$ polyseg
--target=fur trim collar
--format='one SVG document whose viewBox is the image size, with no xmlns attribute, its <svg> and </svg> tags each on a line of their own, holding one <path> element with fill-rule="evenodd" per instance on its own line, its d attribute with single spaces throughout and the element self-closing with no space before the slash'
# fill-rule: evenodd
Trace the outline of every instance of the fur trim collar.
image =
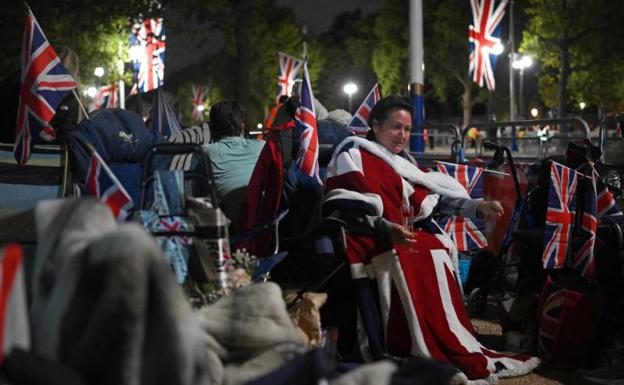
<svg viewBox="0 0 624 385">
<path fill-rule="evenodd" d="M 342 150 L 342 148 L 351 143 L 356 146 L 361 147 L 383 160 L 394 169 L 397 173 L 410 182 L 424 186 L 433 192 L 440 195 L 448 196 L 452 198 L 461 198 L 468 199 L 470 198 L 465 188 L 455 179 L 444 174 L 436 172 L 428 173 L 421 171 L 418 167 L 402 157 L 389 151 L 382 145 L 364 138 L 356 137 L 352 136 L 345 139 L 336 149 L 333 155 L 334 159 Z"/>
</svg>

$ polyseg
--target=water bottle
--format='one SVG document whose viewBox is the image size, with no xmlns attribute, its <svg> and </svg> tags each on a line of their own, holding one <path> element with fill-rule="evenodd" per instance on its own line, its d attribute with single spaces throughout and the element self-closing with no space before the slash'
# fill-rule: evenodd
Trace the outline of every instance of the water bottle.
<svg viewBox="0 0 624 385">
<path fill-rule="evenodd" d="M 207 205 L 190 211 L 193 218 L 194 216 L 196 239 L 196 250 L 197 258 L 206 279 L 209 283 L 213 284 L 216 289 L 227 289 L 227 274 L 232 263 L 229 242 L 228 228 L 230 221 L 225 215 L 220 208 L 214 208 Z"/>
</svg>

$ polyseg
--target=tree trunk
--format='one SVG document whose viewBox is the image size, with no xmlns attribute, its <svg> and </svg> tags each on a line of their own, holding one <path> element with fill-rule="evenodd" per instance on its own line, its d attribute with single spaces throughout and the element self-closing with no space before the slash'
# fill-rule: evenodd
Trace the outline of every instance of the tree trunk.
<svg viewBox="0 0 624 385">
<path fill-rule="evenodd" d="M 470 81 L 464 83 L 464 91 L 461 98 L 461 104 L 463 112 L 463 118 L 462 125 L 465 126 L 469 123 L 471 119 L 472 99 L 471 95 L 472 91 L 472 86 Z"/>
<path fill-rule="evenodd" d="M 250 35 L 251 13 L 251 0 L 236 0 L 235 6 L 236 14 L 235 39 L 236 41 L 236 58 L 237 62 L 236 75 L 236 99 L 246 111 L 250 111 L 249 99 L 250 91 L 250 61 L 251 39 Z"/>
<path fill-rule="evenodd" d="M 568 41 L 565 35 L 561 43 L 561 62 L 559 84 L 559 118 L 565 118 L 567 113 L 567 106 L 569 94 L 568 89 L 568 81 L 570 73 L 570 67 L 569 46 Z"/>
</svg>

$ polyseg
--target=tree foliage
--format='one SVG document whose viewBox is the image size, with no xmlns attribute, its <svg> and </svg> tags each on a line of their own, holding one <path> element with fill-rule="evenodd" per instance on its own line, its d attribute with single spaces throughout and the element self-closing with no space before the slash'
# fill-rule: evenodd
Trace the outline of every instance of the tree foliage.
<svg viewBox="0 0 624 385">
<path fill-rule="evenodd" d="M 380 11 L 375 24 L 375 32 L 378 42 L 373 50 L 372 59 L 372 65 L 381 85 L 384 94 L 407 94 L 407 87 L 409 79 L 408 32 L 409 27 L 408 12 L 408 8 L 409 2 L 401 0 L 386 0 L 382 2 Z"/>
<path fill-rule="evenodd" d="M 128 58 L 126 46 L 129 39 L 130 27 L 127 17 L 148 12 L 148 7 L 139 0 L 132 0 L 121 2 L 110 0 L 69 0 L 50 2 L 42 0 L 32 0 L 28 3 L 48 39 L 53 46 L 65 45 L 76 51 L 80 60 L 80 78 L 84 81 L 92 81 L 94 67 L 99 66 L 106 68 L 104 81 L 117 80 L 120 76 L 117 70 L 117 61 L 121 59 L 127 62 Z M 3 37 L 1 45 L 3 56 L 0 62 L 0 71 L 7 73 L 13 70 L 19 70 L 19 63 L 26 10 L 22 2 L 10 0 L 11 5 L 4 7 L 1 18 Z M 85 12 L 76 12 L 83 8 Z"/>
<path fill-rule="evenodd" d="M 527 28 L 523 34 L 521 50 L 537 58 L 540 62 L 539 85 L 540 94 L 547 107 L 558 108 L 560 116 L 564 116 L 568 109 L 571 101 L 583 101 L 605 108 L 615 108 L 623 95 L 623 71 L 617 63 L 616 52 L 621 52 L 623 47 L 621 36 L 624 32 L 620 18 L 624 10 L 623 3 L 606 0 L 529 0 L 529 6 L 526 11 L 530 19 Z"/>
</svg>

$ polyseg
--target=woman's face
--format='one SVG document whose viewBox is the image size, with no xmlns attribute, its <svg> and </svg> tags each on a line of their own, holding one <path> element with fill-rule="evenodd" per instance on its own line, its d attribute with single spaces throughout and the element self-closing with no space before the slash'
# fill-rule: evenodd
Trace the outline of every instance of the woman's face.
<svg viewBox="0 0 624 385">
<path fill-rule="evenodd" d="M 406 143 L 408 142 L 412 125 L 412 118 L 411 113 L 405 110 L 398 109 L 391 112 L 385 120 L 381 124 L 373 123 L 373 129 L 377 142 L 381 144 L 390 151 L 395 154 L 396 154 L 402 151 Z"/>
</svg>

